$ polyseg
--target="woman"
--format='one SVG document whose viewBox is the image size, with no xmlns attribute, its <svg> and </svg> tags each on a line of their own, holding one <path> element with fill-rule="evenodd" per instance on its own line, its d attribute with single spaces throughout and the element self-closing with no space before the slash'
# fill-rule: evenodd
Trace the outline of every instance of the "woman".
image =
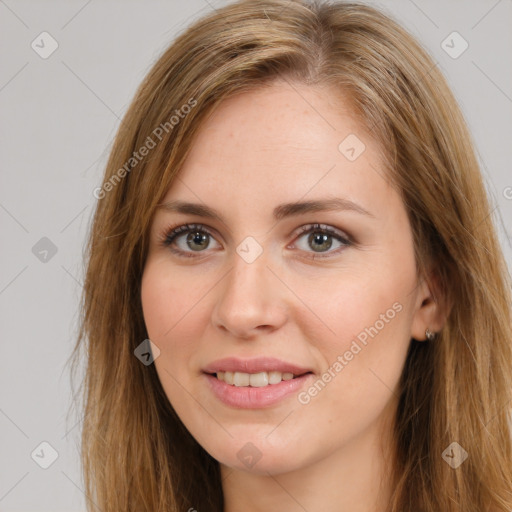
<svg viewBox="0 0 512 512">
<path fill-rule="evenodd" d="M 95 191 L 98 203 L 90 239 L 81 333 L 76 349 L 87 349 L 83 459 L 90 510 L 207 511 L 305 510 L 312 511 L 508 511 L 512 509 L 511 402 L 512 398 L 511 303 L 507 270 L 498 244 L 472 142 L 460 110 L 442 75 L 419 44 L 394 21 L 373 8 L 353 3 L 309 3 L 305 1 L 255 0 L 232 3 L 197 22 L 179 37 L 153 67 L 137 93 L 117 135 L 102 186 Z"/>
</svg>

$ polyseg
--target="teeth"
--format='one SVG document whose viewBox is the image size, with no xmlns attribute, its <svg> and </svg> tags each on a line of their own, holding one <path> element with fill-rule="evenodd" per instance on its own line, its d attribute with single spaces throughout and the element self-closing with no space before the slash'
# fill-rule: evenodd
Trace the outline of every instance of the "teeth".
<svg viewBox="0 0 512 512">
<path fill-rule="evenodd" d="M 216 373 L 216 377 L 220 380 L 226 382 L 227 384 L 239 387 L 245 387 L 249 386 L 254 387 L 263 387 L 268 385 L 277 384 L 283 380 L 286 381 L 294 378 L 294 374 L 286 372 L 282 373 L 278 371 L 262 372 L 252 374 L 241 372 L 219 372 Z"/>
<path fill-rule="evenodd" d="M 249 374 L 245 373 L 235 372 L 234 375 L 233 380 L 233 384 L 238 387 L 243 386 L 248 386 L 250 383 L 250 378 Z"/>
<path fill-rule="evenodd" d="M 268 373 L 268 380 L 269 384 L 277 384 L 282 381 L 282 376 L 281 372 L 276 371 L 272 371 Z"/>
</svg>

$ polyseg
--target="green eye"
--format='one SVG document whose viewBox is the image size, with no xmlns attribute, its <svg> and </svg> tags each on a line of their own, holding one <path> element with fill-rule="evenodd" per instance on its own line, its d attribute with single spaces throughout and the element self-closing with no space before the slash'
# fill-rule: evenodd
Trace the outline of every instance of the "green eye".
<svg viewBox="0 0 512 512">
<path fill-rule="evenodd" d="M 213 235 L 207 228 L 200 224 L 186 224 L 169 230 L 164 236 L 162 241 L 163 245 L 179 256 L 188 257 L 193 257 L 211 248 L 212 244 L 218 244 L 216 248 L 220 247 Z M 300 228 L 296 239 L 304 238 L 306 240 L 305 244 L 298 244 L 298 248 L 303 252 L 313 254 L 313 257 L 329 257 L 334 254 L 338 254 L 340 250 L 352 244 L 350 237 L 346 235 L 342 232 L 328 226 L 319 224 L 310 224 Z M 334 246 L 334 250 L 330 249 Z"/>
</svg>

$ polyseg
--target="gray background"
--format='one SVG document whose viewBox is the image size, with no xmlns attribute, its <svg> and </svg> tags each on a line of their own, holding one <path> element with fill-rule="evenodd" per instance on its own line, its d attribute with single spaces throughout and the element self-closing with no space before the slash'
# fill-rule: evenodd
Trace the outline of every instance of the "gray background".
<svg viewBox="0 0 512 512">
<path fill-rule="evenodd" d="M 202 0 L 176 1 L 45 1 L 0 0 L 0 49 L 2 60 L 0 75 L 0 134 L 1 154 L 0 221 L 2 232 L 0 276 L 1 346 L 0 369 L 0 511 L 85 511 L 79 456 L 80 412 L 70 410 L 69 367 L 65 365 L 75 341 L 78 303 L 83 273 L 82 251 L 95 202 L 92 191 L 98 186 L 115 131 L 140 81 L 169 42 L 194 19 L 226 3 Z M 435 1 L 389 0 L 369 3 L 384 7 L 422 41 L 448 78 L 464 112 L 474 136 L 507 260 L 512 269 L 511 225 L 512 213 L 512 142 L 512 0 Z M 470 44 L 467 50 L 454 60 L 440 45 L 455 30 Z M 58 49 L 45 60 L 31 48 L 32 40 L 49 50 L 49 40 L 37 37 L 45 30 L 58 42 Z M 46 440 L 59 455 L 47 470 L 37 465 L 51 462 L 51 450 L 39 444 Z M 454 52 L 461 48 L 460 41 L 447 39 Z M 39 252 L 49 248 L 48 237 L 56 254 Z"/>
</svg>

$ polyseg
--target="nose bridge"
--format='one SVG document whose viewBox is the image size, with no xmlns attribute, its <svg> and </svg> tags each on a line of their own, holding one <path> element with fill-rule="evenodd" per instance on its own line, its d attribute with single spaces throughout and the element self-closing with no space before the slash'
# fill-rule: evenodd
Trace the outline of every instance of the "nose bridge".
<svg viewBox="0 0 512 512">
<path fill-rule="evenodd" d="M 232 259 L 232 269 L 228 273 L 220 286 L 212 317 L 214 324 L 218 327 L 223 328 L 239 337 L 247 337 L 263 326 L 268 330 L 272 330 L 280 326 L 285 320 L 284 290 L 280 289 L 279 282 L 266 265 L 270 265 L 268 252 L 262 252 L 254 258 L 254 247 L 241 243 Z"/>
</svg>

